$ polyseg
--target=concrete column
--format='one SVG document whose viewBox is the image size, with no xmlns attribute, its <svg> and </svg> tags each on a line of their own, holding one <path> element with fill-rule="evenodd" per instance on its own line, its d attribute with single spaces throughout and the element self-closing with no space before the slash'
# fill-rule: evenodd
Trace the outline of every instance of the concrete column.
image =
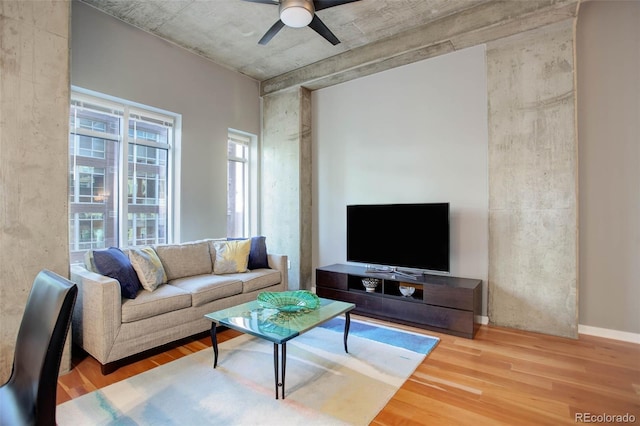
<svg viewBox="0 0 640 426">
<path fill-rule="evenodd" d="M 577 337 L 577 151 L 574 46 L 574 18 L 492 42 L 487 45 L 487 68 L 489 111 L 489 287 L 488 313 L 491 324 L 569 337 Z"/>
<path fill-rule="evenodd" d="M 311 289 L 312 260 L 311 245 L 312 231 L 311 227 L 312 173 L 311 144 L 311 95 L 309 90 L 298 87 L 263 97 L 263 127 L 261 181 L 262 190 L 261 233 L 267 237 L 267 246 L 271 252 L 287 254 L 290 262 L 289 279 L 289 289 Z"/>
<path fill-rule="evenodd" d="M 0 376 L 3 383 L 10 375 L 16 337 L 32 282 L 38 272 L 45 267 L 65 277 L 69 277 L 68 214 L 68 143 L 69 101 L 69 30 L 70 2 L 62 0 L 12 1 L 2 0 L 0 4 L 0 271 Z M 69 341 L 62 362 L 62 372 L 70 368 Z"/>
</svg>

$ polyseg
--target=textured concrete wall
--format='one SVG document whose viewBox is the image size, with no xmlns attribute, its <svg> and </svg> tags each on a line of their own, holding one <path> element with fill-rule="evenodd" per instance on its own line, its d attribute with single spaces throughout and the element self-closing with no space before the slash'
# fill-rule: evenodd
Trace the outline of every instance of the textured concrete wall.
<svg viewBox="0 0 640 426">
<path fill-rule="evenodd" d="M 311 96 L 307 89 L 295 88 L 280 93 L 263 97 L 263 104 L 262 179 L 261 233 L 268 238 L 269 251 L 288 254 L 290 263 L 289 284 L 290 289 L 311 289 L 311 142 Z"/>
<path fill-rule="evenodd" d="M 3 383 L 10 374 L 16 336 L 33 279 L 40 270 L 45 268 L 67 277 L 69 272 L 68 237 L 68 125 L 69 103 L 69 23 L 70 2 L 66 1 L 4 1 L 0 2 L 0 257 L 0 377 Z M 69 342 L 63 360 L 63 371 L 70 367 Z"/>
<path fill-rule="evenodd" d="M 560 23 L 489 43 L 487 50 L 487 66 L 489 114 L 489 318 L 492 324 L 577 338 L 577 147 L 575 113 L 573 18 Z"/>
</svg>

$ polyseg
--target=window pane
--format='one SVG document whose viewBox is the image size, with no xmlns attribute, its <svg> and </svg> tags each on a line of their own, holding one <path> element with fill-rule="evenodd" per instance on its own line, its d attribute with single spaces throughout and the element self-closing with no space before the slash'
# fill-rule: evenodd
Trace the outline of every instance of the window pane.
<svg viewBox="0 0 640 426">
<path fill-rule="evenodd" d="M 118 181 L 117 173 L 119 144 L 117 133 L 120 126 L 120 118 L 100 111 L 93 111 L 85 107 L 71 106 L 71 122 L 79 124 L 76 129 L 72 128 L 70 135 L 69 188 L 70 225 L 69 230 L 70 257 L 72 263 L 82 262 L 86 250 L 118 245 L 117 239 Z M 86 135 L 82 132 L 97 132 L 113 135 L 105 138 Z"/>
<path fill-rule="evenodd" d="M 166 243 L 166 220 L 161 213 L 130 213 L 128 216 L 128 246 L 134 246 L 160 244 Z"/>
<path fill-rule="evenodd" d="M 228 142 L 228 173 L 227 178 L 228 182 L 227 197 L 227 236 L 236 238 L 248 236 L 247 223 L 248 225 L 248 210 L 247 206 L 248 194 L 248 144 L 234 139 L 231 133 Z"/>
<path fill-rule="evenodd" d="M 105 158 L 105 141 L 104 139 L 80 135 L 77 135 L 79 139 L 78 146 L 78 151 L 77 155 L 88 157 L 99 158 Z"/>
<path fill-rule="evenodd" d="M 78 239 L 77 243 L 80 250 L 96 249 L 105 248 L 105 223 L 104 214 L 100 213 L 77 213 L 75 219 L 77 220 L 71 220 L 70 228 L 72 235 L 76 233 L 76 226 Z"/>
<path fill-rule="evenodd" d="M 166 230 L 168 221 L 167 210 L 167 183 L 168 167 L 167 162 L 168 150 L 164 149 L 134 144 L 129 144 L 128 187 L 129 218 L 128 233 L 128 245 L 158 244 L 166 242 Z"/>
<path fill-rule="evenodd" d="M 76 165 L 75 169 L 71 175 L 70 198 L 70 203 L 102 203 L 105 201 L 107 190 L 105 186 L 105 168 L 89 166 Z M 74 190 L 77 185 L 77 192 Z"/>
<path fill-rule="evenodd" d="M 74 102 L 71 107 L 70 124 L 71 133 L 105 133 L 107 135 L 112 135 L 117 138 L 121 132 L 121 112 L 117 111 L 113 111 L 94 105 L 83 103 Z"/>
<path fill-rule="evenodd" d="M 166 123 L 158 122 L 154 120 L 133 115 L 129 122 L 128 133 L 130 141 L 138 143 L 150 142 L 164 144 L 169 144 L 170 142 L 169 138 L 171 129 Z"/>
<path fill-rule="evenodd" d="M 112 101 L 104 101 L 90 96 L 73 93 L 71 102 L 69 150 L 70 154 L 69 181 L 70 221 L 70 251 L 72 263 L 82 262 L 86 250 L 112 246 L 121 247 L 140 245 L 169 243 L 167 235 L 169 224 L 168 205 L 169 165 L 174 117 L 149 111 Z M 118 193 L 119 182 L 125 183 L 125 193 Z M 119 164 L 126 148 L 127 165 Z M 127 213 L 126 221 L 118 217 L 123 212 Z M 127 241 L 119 241 L 119 235 L 124 235 Z"/>
</svg>

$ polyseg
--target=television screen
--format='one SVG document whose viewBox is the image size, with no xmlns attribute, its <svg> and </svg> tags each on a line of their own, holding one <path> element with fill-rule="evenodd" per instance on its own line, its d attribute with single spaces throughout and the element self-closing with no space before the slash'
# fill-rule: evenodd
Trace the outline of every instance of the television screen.
<svg viewBox="0 0 640 426">
<path fill-rule="evenodd" d="M 378 265 L 410 268 L 435 271 L 448 272 L 450 267 L 449 251 L 450 247 L 449 234 L 449 203 L 424 203 L 416 204 L 347 205 L 347 261 Z"/>
</svg>

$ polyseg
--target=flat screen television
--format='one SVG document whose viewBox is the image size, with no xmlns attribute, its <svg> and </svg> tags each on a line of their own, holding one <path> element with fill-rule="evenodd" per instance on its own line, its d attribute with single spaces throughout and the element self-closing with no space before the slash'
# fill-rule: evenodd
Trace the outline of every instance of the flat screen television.
<svg viewBox="0 0 640 426">
<path fill-rule="evenodd" d="M 347 238 L 347 261 L 376 265 L 444 272 L 450 272 L 449 203 L 421 203 L 419 204 L 386 204 L 364 205 L 348 205 L 346 222 Z"/>
</svg>

